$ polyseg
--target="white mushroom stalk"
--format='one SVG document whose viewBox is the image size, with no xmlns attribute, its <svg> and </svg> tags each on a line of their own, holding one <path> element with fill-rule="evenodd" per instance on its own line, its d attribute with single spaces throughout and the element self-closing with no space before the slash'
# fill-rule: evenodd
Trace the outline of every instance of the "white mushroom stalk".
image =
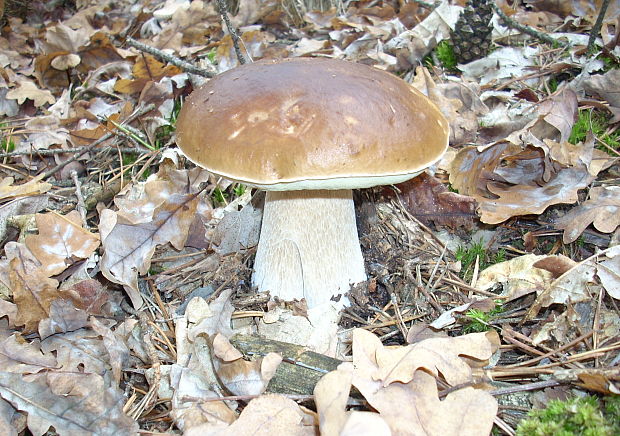
<svg viewBox="0 0 620 436">
<path fill-rule="evenodd" d="M 340 305 L 346 304 L 346 295 L 351 285 L 366 280 L 365 268 L 359 242 L 351 190 L 310 190 L 305 191 L 277 191 L 267 192 L 260 238 L 254 265 L 253 285 L 262 290 L 266 290 L 284 300 L 305 298 L 308 307 L 315 307 L 336 299 Z"/>
</svg>

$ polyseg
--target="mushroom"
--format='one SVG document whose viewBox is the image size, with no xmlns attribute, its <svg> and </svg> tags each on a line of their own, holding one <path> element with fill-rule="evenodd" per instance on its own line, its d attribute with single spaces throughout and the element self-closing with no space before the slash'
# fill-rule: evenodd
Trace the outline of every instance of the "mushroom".
<svg viewBox="0 0 620 436">
<path fill-rule="evenodd" d="M 252 282 L 258 289 L 285 300 L 305 298 L 309 308 L 316 307 L 346 293 L 351 285 L 367 280 L 359 242 L 351 189 L 398 183 L 412 178 L 439 160 L 447 148 L 449 125 L 438 108 L 420 92 L 394 75 L 365 65 L 326 58 L 294 58 L 247 64 L 222 73 L 191 94 L 185 102 L 177 121 L 177 144 L 191 161 L 217 175 L 267 191 L 261 230 L 254 266 Z"/>
</svg>

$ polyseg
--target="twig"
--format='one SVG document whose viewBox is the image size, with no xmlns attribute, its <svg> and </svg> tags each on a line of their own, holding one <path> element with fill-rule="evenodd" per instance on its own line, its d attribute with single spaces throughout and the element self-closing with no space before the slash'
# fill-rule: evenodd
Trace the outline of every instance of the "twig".
<svg viewBox="0 0 620 436">
<path fill-rule="evenodd" d="M 70 174 L 73 181 L 75 185 L 76 190 L 75 191 L 77 199 L 77 208 L 79 213 L 82 220 L 83 226 L 84 228 L 88 229 L 87 218 L 87 210 L 81 188 L 81 184 L 78 178 L 77 171 L 72 170 Z"/>
<path fill-rule="evenodd" d="M 232 40 L 234 49 L 238 60 L 241 65 L 245 64 L 246 60 L 241 51 L 239 45 L 239 41 L 240 39 L 228 16 L 226 5 L 224 0 L 217 0 L 218 9 L 221 16 L 225 23 Z"/>
<path fill-rule="evenodd" d="M 587 48 L 587 52 L 592 52 L 594 49 L 595 42 L 598 35 L 601 29 L 605 15 L 609 5 L 610 0 L 603 0 L 597 19 L 594 25 L 591 30 L 589 37 Z M 616 28 L 616 32 L 618 31 Z"/>
<path fill-rule="evenodd" d="M 510 28 L 512 28 L 529 35 L 537 39 L 549 44 L 554 45 L 559 45 L 566 48 L 569 44 L 559 40 L 557 40 L 544 33 L 537 30 L 529 26 L 523 25 L 508 17 L 492 0 L 491 5 L 494 10 L 506 25 Z"/>
<path fill-rule="evenodd" d="M 198 67 L 179 58 L 148 45 L 142 43 L 128 36 L 125 41 L 129 45 L 141 51 L 145 52 L 180 68 L 187 72 L 209 78 L 214 77 L 215 73 L 206 70 Z"/>
<path fill-rule="evenodd" d="M 84 149 L 81 147 L 79 148 L 58 149 L 40 150 L 14 151 L 15 152 L 0 153 L 0 158 L 8 157 L 21 156 L 49 156 L 53 155 L 62 154 L 74 153 L 82 151 Z M 117 147 L 107 146 L 100 149 L 103 150 L 119 150 L 123 153 L 127 153 L 146 154 L 151 152 L 140 148 L 126 147 Z"/>
<path fill-rule="evenodd" d="M 425 8 L 430 10 L 434 10 L 438 5 L 439 4 L 430 3 L 425 1 L 419 0 L 413 0 L 415 3 Z"/>
<path fill-rule="evenodd" d="M 489 392 L 491 395 L 496 396 L 507 395 L 526 391 L 537 390 L 545 388 L 558 386 L 567 383 L 562 381 L 556 380 L 546 380 L 544 381 L 536 382 L 520 385 L 497 389 L 493 390 Z"/>
<path fill-rule="evenodd" d="M 114 136 L 114 132 L 109 132 L 100 137 L 100 138 L 89 145 L 82 148 L 74 156 L 45 173 L 42 178 L 43 179 L 50 177 L 63 169 L 68 164 L 79 159 L 83 155 L 93 150 L 98 146 Z M 149 104 L 137 110 L 126 119 L 123 123 L 128 123 L 142 115 L 154 109 L 155 105 L 153 104 Z"/>
</svg>

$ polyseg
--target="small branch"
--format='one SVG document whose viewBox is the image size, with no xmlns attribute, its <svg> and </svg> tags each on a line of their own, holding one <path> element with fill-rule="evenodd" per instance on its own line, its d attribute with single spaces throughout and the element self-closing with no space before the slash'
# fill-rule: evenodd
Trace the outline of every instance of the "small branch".
<svg viewBox="0 0 620 436">
<path fill-rule="evenodd" d="M 247 62 L 240 49 L 239 44 L 240 39 L 235 29 L 232 24 L 228 15 L 226 5 L 224 0 L 217 0 L 218 9 L 221 16 L 225 23 L 232 40 L 235 52 L 239 63 L 243 65 Z"/>
<path fill-rule="evenodd" d="M 439 4 L 430 3 L 425 1 L 419 0 L 413 0 L 414 2 L 415 3 L 425 8 L 430 10 L 434 10 L 438 5 Z"/>
<path fill-rule="evenodd" d="M 130 46 L 147 53 L 178 67 L 187 72 L 209 78 L 214 77 L 215 73 L 206 70 L 198 67 L 177 57 L 150 46 L 142 43 L 128 36 L 125 41 Z"/>
<path fill-rule="evenodd" d="M 13 151 L 15 152 L 0 153 L 0 158 L 20 156 L 50 156 L 54 155 L 76 153 L 82 151 L 83 147 L 78 148 L 58 149 L 41 150 Z M 120 151 L 121 153 L 125 153 L 146 154 L 151 152 L 142 148 L 122 147 L 117 147 L 108 146 L 100 148 L 103 150 L 109 150 Z"/>
<path fill-rule="evenodd" d="M 60 171 L 70 163 L 79 159 L 83 155 L 93 150 L 98 146 L 114 136 L 114 132 L 109 132 L 100 137 L 100 138 L 89 145 L 82 148 L 72 157 L 54 168 L 44 173 L 42 179 L 46 179 Z M 134 120 L 140 116 L 154 109 L 155 105 L 152 103 L 137 110 L 124 121 L 124 123 L 128 123 Z"/>
<path fill-rule="evenodd" d="M 498 7 L 494 1 L 492 1 L 491 4 L 494 10 L 499 16 L 504 23 L 509 27 L 531 36 L 539 40 L 552 45 L 558 45 L 564 47 L 568 46 L 568 44 L 562 41 L 554 39 L 548 35 L 533 28 L 529 26 L 523 25 L 517 22 L 508 16 Z"/>
<path fill-rule="evenodd" d="M 81 184 L 78 177 L 77 171 L 73 170 L 70 173 L 76 189 L 75 193 L 77 198 L 77 209 L 79 213 L 82 220 L 83 228 L 88 229 L 89 227 L 87 221 L 87 210 L 81 188 Z"/>
<path fill-rule="evenodd" d="M 610 0 L 603 0 L 599 14 L 595 23 L 591 30 L 589 37 L 587 48 L 587 52 L 593 52 L 596 38 L 600 32 L 606 12 L 609 6 Z M 618 29 L 615 31 L 618 32 Z"/>
</svg>

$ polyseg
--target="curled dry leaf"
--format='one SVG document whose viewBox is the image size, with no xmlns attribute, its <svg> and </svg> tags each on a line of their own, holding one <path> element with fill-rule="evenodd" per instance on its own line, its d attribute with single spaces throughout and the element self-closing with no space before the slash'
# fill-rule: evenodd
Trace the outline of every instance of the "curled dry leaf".
<svg viewBox="0 0 620 436">
<path fill-rule="evenodd" d="M 140 92 L 148 82 L 152 81 L 157 82 L 164 77 L 171 77 L 179 74 L 182 72 L 178 67 L 171 65 L 166 65 L 160 62 L 151 55 L 145 55 L 138 59 L 132 68 L 132 72 L 135 79 L 119 79 L 114 86 L 115 91 L 125 94 L 132 94 Z"/>
<path fill-rule="evenodd" d="M 561 203 L 573 203 L 577 201 L 577 191 L 586 187 L 593 181 L 597 173 L 611 163 L 612 159 L 593 148 L 593 144 L 581 148 L 581 154 L 570 157 L 571 166 L 561 166 L 550 159 L 556 156 L 564 156 L 564 152 L 553 155 L 546 146 L 559 143 L 550 142 L 546 145 L 541 142 L 535 147 L 525 147 L 509 142 L 499 142 L 483 148 L 473 147 L 465 147 L 458 152 L 452 163 L 450 174 L 450 181 L 454 187 L 464 194 L 473 196 L 478 202 L 481 221 L 491 224 L 499 223 L 513 216 L 542 213 L 549 206 Z M 607 164 L 590 165 L 596 159 Z M 537 141 L 532 136 L 528 135 L 532 140 Z"/>
<path fill-rule="evenodd" d="M 364 330 L 356 329 L 353 333 L 353 364 L 347 363 L 340 365 L 337 370 L 324 376 L 315 388 L 315 399 L 319 415 L 321 434 L 329 435 L 352 434 L 351 428 L 359 428 L 359 422 L 367 422 L 378 434 L 446 436 L 457 435 L 489 435 L 497 409 L 497 402 L 490 394 L 470 387 L 448 394 L 444 400 L 440 400 L 434 375 L 441 375 L 452 385 L 473 381 L 472 372 L 464 356 L 486 361 L 499 346 L 499 340 L 481 333 L 454 338 L 433 338 L 403 347 L 384 347 L 376 336 Z M 345 410 L 351 384 L 356 387 L 378 414 L 374 416 L 357 416 Z"/>
<path fill-rule="evenodd" d="M 460 227 L 471 229 L 474 225 L 476 201 L 471 197 L 448 191 L 448 188 L 437 179 L 424 173 L 411 180 L 397 185 L 401 193 L 405 205 L 410 214 L 414 216 L 427 225 L 431 222 L 438 226 L 445 226 L 454 229 Z"/>
<path fill-rule="evenodd" d="M 61 273 L 78 259 L 87 259 L 98 247 L 100 243 L 98 235 L 90 232 L 82 227 L 80 213 L 73 211 L 64 216 L 53 212 L 42 214 L 36 214 L 35 217 L 39 234 L 27 236 L 24 241 L 26 245 L 41 264 L 41 272 L 49 277 Z"/>
<path fill-rule="evenodd" d="M 610 296 L 616 299 L 620 300 L 620 246 L 616 246 L 606 252 L 607 259 L 599 263 L 597 267 L 597 274 L 603 286 Z"/>
<path fill-rule="evenodd" d="M 599 286 L 596 282 L 595 278 L 595 274 L 599 273 L 599 278 L 602 275 L 606 278 L 601 280 L 605 286 L 609 286 L 614 293 L 614 286 L 618 286 L 612 274 L 611 276 L 606 275 L 605 267 L 601 268 L 597 263 L 602 256 L 607 256 L 612 262 L 609 264 L 613 271 L 615 259 L 620 253 L 620 246 L 613 246 L 581 262 L 576 263 L 548 284 L 538 297 L 525 316 L 525 320 L 532 320 L 543 307 L 547 307 L 553 304 L 561 304 L 576 303 L 590 300 L 596 293 Z M 611 282 L 605 280 L 611 278 Z"/>
<path fill-rule="evenodd" d="M 29 181 L 19 185 L 13 185 L 14 179 L 10 177 L 3 178 L 0 182 L 0 200 L 10 199 L 14 198 L 41 194 L 47 192 L 51 188 L 51 184 L 45 182 L 41 182 L 42 176 L 37 176 Z"/>
<path fill-rule="evenodd" d="M 501 295 L 507 297 L 509 301 L 519 298 L 524 295 L 534 292 L 542 292 L 551 281 L 555 278 L 553 273 L 546 268 L 539 266 L 539 262 L 556 258 L 556 256 L 541 256 L 532 254 L 528 254 L 492 265 L 481 272 L 476 284 L 479 289 L 484 290 L 489 290 L 498 285 L 502 285 L 502 291 Z"/>
<path fill-rule="evenodd" d="M 563 237 L 563 242 L 566 244 L 573 242 L 581 235 L 588 225 L 593 224 L 596 229 L 604 233 L 612 233 L 620 224 L 620 187 L 617 186 L 593 187 L 589 194 L 589 199 L 584 202 L 570 211 L 564 216 L 555 221 L 554 226 L 558 229 L 564 230 Z"/>
<path fill-rule="evenodd" d="M 226 428 L 215 428 L 210 424 L 205 424 L 192 428 L 185 432 L 185 436 L 201 436 L 217 429 L 218 436 L 232 436 L 243 435 L 268 436 L 279 435 L 302 436 L 316 436 L 315 427 L 312 417 L 306 413 L 292 400 L 280 395 L 268 394 L 254 399 L 246 406 L 237 420 Z"/>
<path fill-rule="evenodd" d="M 57 367 L 57 362 L 52 353 L 43 353 L 38 345 L 36 341 L 31 343 L 24 340 L 15 333 L 0 340 L 0 366 L 3 371 L 20 374 L 37 373 L 44 370 L 50 370 Z"/>
<path fill-rule="evenodd" d="M 100 264 L 102 272 L 112 282 L 124 285 L 135 307 L 139 307 L 141 303 L 137 280 L 138 274 L 146 274 L 150 266 L 151 258 L 157 246 L 169 243 L 178 251 L 184 247 L 190 226 L 198 210 L 204 210 L 207 201 L 202 194 L 201 182 L 205 176 L 205 172 L 197 171 L 179 171 L 162 168 L 157 177 L 149 179 L 143 186 L 138 185 L 127 195 L 130 200 L 123 204 L 138 206 L 116 212 L 105 208 L 101 214 L 100 230 L 104 252 Z"/>
<path fill-rule="evenodd" d="M 314 392 L 315 401 L 319 418 L 320 433 L 324 436 L 339 436 L 347 420 L 346 406 L 348 401 L 351 387 L 353 367 L 349 362 L 340 365 L 338 369 L 327 374 L 321 378 L 315 387 Z"/>
</svg>

